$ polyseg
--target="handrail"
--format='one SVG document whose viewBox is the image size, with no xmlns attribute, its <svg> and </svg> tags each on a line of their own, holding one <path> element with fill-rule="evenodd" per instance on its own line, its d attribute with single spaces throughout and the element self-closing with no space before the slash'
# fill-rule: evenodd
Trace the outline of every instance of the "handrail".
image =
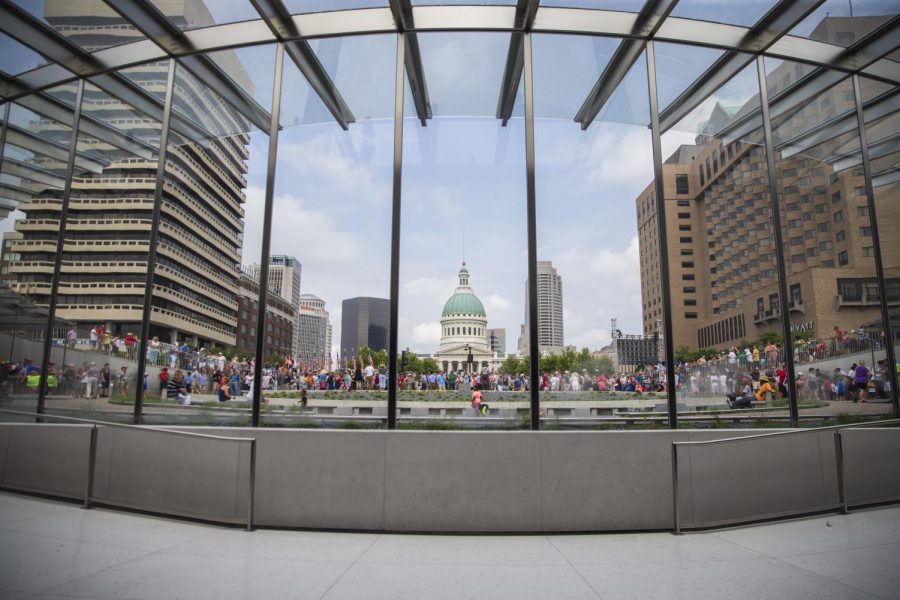
<svg viewBox="0 0 900 600">
<path fill-rule="evenodd" d="M 90 419 L 6 409 L 0 409 L 0 414 L 6 414 L 36 417 L 42 419 L 54 419 L 62 421 L 91 425 L 91 432 L 88 471 L 84 499 L 84 508 L 91 508 L 96 464 L 97 436 L 97 426 L 114 427 L 143 431 L 151 431 L 189 437 L 210 439 L 218 441 L 245 443 L 250 443 L 250 464 L 248 494 L 248 511 L 246 523 L 246 530 L 251 531 L 253 527 L 256 469 L 256 453 L 257 439 L 253 437 L 231 437 L 176 430 L 155 426 L 143 426 Z"/>
<path fill-rule="evenodd" d="M 671 443 L 681 446 L 688 445 L 708 445 L 725 442 L 740 441 L 757 438 L 795 434 L 799 434 L 829 430 L 885 424 L 900 424 L 900 419 L 885 420 L 864 422 L 824 426 L 815 428 L 799 429 L 793 429 L 786 431 L 768 432 L 740 437 L 723 438 L 712 440 L 680 441 L 676 441 Z"/>
<path fill-rule="evenodd" d="M 677 536 L 681 531 L 679 495 L 678 447 L 683 446 L 694 446 L 711 445 L 719 443 L 742 441 L 770 437 L 799 434 L 817 433 L 830 430 L 835 432 L 835 461 L 839 499 L 841 512 L 845 514 L 849 512 L 848 502 L 846 497 L 843 456 L 843 448 L 841 432 L 844 429 L 891 424 L 900 424 L 900 419 L 890 419 L 884 420 L 845 424 L 805 429 L 792 429 L 787 431 L 769 432 L 739 437 L 722 438 L 714 440 L 672 441 L 671 462 L 672 475 L 674 532 Z"/>
</svg>

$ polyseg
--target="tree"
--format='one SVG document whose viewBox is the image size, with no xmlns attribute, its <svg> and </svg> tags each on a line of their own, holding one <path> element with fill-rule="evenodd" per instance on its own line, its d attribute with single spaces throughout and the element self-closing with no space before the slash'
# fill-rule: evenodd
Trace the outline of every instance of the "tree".
<svg viewBox="0 0 900 600">
<path fill-rule="evenodd" d="M 509 355 L 503 362 L 498 369 L 499 374 L 512 375 L 524 372 L 522 366 L 522 361 L 514 355 Z"/>
</svg>

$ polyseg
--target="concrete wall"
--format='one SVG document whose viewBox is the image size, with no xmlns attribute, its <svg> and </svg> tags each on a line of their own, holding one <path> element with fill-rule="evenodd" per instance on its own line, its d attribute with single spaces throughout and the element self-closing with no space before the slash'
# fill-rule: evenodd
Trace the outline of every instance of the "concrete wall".
<svg viewBox="0 0 900 600">
<path fill-rule="evenodd" d="M 265 526 L 405 531 L 495 532 L 652 530 L 673 528 L 671 443 L 751 435 L 759 431 L 447 432 L 193 428 L 185 430 L 258 439 L 255 509 L 255 524 Z M 680 453 L 680 515 L 685 527 L 819 510 L 837 504 L 833 433 L 828 431 L 684 448 Z M 99 430 L 95 500 L 165 513 L 236 522 L 246 517 L 249 456 L 247 445 L 103 427 Z M 4 424 L 0 428 L 0 485 L 78 498 L 84 488 L 90 431 L 86 426 Z M 900 445 L 900 429 L 858 429 L 844 432 L 848 498 L 858 504 L 900 498 L 900 472 L 894 464 Z"/>
</svg>

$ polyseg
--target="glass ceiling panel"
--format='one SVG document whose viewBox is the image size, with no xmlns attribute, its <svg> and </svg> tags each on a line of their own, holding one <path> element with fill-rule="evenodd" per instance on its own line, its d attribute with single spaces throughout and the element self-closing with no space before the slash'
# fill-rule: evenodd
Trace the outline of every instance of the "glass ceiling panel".
<svg viewBox="0 0 900 600">
<path fill-rule="evenodd" d="M 644 51 L 639 56 L 621 82 L 597 116 L 593 122 L 620 123 L 636 125 L 649 126 L 650 122 L 646 52 Z"/>
<path fill-rule="evenodd" d="M 434 116 L 494 116 L 496 112 L 510 36 L 487 32 L 467 33 L 450 32 L 446 33 L 423 33 L 418 36 L 425 76 Z"/>
<path fill-rule="evenodd" d="M 83 0 L 76 2 L 69 0 L 13 0 L 13 3 L 25 10 L 83 49 L 91 52 L 143 39 L 143 35 L 102 0 Z"/>
<path fill-rule="evenodd" d="M 283 0 L 284 4 L 291 14 L 301 14 L 351 9 L 366 8 L 384 7 L 388 6 L 388 0 Z"/>
<path fill-rule="evenodd" d="M 114 132 L 156 148 L 158 148 L 161 126 L 160 122 L 145 115 L 123 100 L 115 97 L 91 84 L 86 83 L 82 108 L 82 116 L 91 118 L 95 122 L 104 126 Z M 98 142 L 96 149 L 102 153 L 110 152 L 111 145 L 109 139 Z M 86 128 L 82 126 L 80 135 L 87 135 Z M 121 153 L 121 149 L 113 149 L 112 152 Z M 165 70 L 160 75 L 165 78 Z"/>
<path fill-rule="evenodd" d="M 412 0 L 412 5 L 516 5 L 516 0 Z"/>
<path fill-rule="evenodd" d="M 644 4 L 641 0 L 542 0 L 539 6 L 550 7 L 582 8 L 632 12 L 639 12 Z"/>
<path fill-rule="evenodd" d="M 271 102 L 275 65 L 275 44 L 269 44 L 208 53 L 207 56 L 228 75 L 230 79 L 251 96 L 267 111 L 271 111 Z"/>
<path fill-rule="evenodd" d="M 688 136 L 719 136 L 722 131 L 730 129 L 734 123 L 741 121 L 746 115 L 757 115 L 760 107 L 756 63 L 752 62 L 727 82 L 721 86 L 672 128 L 672 130 L 688 134 Z M 741 135 L 740 139 L 756 143 L 761 140 L 761 120 L 758 123 L 752 120 L 749 134 Z"/>
<path fill-rule="evenodd" d="M 846 47 L 866 36 L 898 12 L 900 5 L 896 0 L 827 0 L 788 33 L 790 34 Z"/>
<path fill-rule="evenodd" d="M 173 2 L 169 0 L 150 0 L 173 24 L 183 31 L 205 27 L 258 19 L 260 15 L 253 7 L 249 0 L 183 0 L 183 2 Z"/>
<path fill-rule="evenodd" d="M 711 66 L 724 52 L 720 50 L 698 46 L 657 42 L 654 47 L 657 67 L 657 90 L 659 107 L 661 111 L 665 109 L 693 82 Z"/>
<path fill-rule="evenodd" d="M 23 44 L 1 32 L 0 33 L 0 70 L 11 75 L 17 75 L 49 63 L 49 61 L 41 55 Z"/>
<path fill-rule="evenodd" d="M 776 4 L 776 0 L 744 0 L 739 2 L 735 0 L 680 0 L 675 6 L 670 15 L 674 16 L 751 27 Z"/>
<path fill-rule="evenodd" d="M 379 34 L 316 39 L 310 41 L 310 45 L 338 91 L 357 120 L 392 117 L 394 113 L 394 77 L 396 54 L 396 36 L 392 34 Z M 426 61 L 425 78 L 430 94 L 433 74 L 428 71 Z M 285 57 L 286 63 L 291 58 Z"/>
<path fill-rule="evenodd" d="M 573 120 L 621 41 L 614 38 L 549 34 L 537 34 L 532 38 L 535 82 L 534 94 L 535 116 L 539 118 L 558 118 Z"/>
</svg>

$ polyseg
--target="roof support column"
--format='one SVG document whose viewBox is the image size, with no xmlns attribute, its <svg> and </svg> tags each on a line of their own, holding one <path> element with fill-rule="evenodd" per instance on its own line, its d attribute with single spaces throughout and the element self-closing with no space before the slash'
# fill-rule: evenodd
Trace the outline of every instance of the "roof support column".
<svg viewBox="0 0 900 600">
<path fill-rule="evenodd" d="M 798 400 L 796 386 L 796 377 L 793 360 L 794 354 L 790 317 L 786 262 L 784 253 L 777 172 L 775 162 L 772 130 L 770 117 L 764 57 L 760 55 L 756 59 L 759 85 L 760 105 L 763 126 L 772 219 L 778 276 L 779 305 L 782 313 L 781 319 L 784 342 L 784 357 L 787 374 L 787 386 L 789 397 L 789 407 L 791 426 L 795 428 L 799 426 Z"/>
<path fill-rule="evenodd" d="M 146 370 L 146 361 L 149 344 L 149 335 L 152 307 L 153 285 L 155 270 L 165 173 L 175 82 L 176 61 L 172 57 L 169 61 L 166 82 L 166 91 L 164 103 L 155 180 L 154 201 L 149 242 L 140 335 L 133 417 L 133 424 L 140 424 L 142 419 L 142 409 L 144 396 L 143 383 Z"/>
<path fill-rule="evenodd" d="M 64 189 L 60 213 L 60 218 L 54 267 L 49 300 L 48 319 L 44 335 L 36 413 L 44 413 L 45 406 L 52 337 L 58 299 L 58 292 L 62 259 L 65 241 L 66 227 L 78 141 L 78 136 L 84 92 L 85 81 L 83 78 L 78 80 L 75 104 L 69 146 Z"/>
<path fill-rule="evenodd" d="M 540 350 L 539 345 L 537 261 L 537 235 L 535 169 L 535 142 L 534 119 L 532 42 L 530 32 L 523 33 L 525 130 L 527 236 L 528 252 L 529 344 L 530 421 L 532 430 L 540 430 Z"/>
<path fill-rule="evenodd" d="M 398 352 L 399 276 L 402 192 L 403 127 L 404 83 L 404 71 L 406 44 L 406 33 L 400 32 L 397 36 L 397 47 L 395 71 L 395 95 L 392 202 L 391 246 L 390 269 L 390 286 L 388 350 L 388 399 L 387 410 L 388 416 L 387 429 L 395 429 L 397 416 Z"/>
<path fill-rule="evenodd" d="M 251 427 L 260 427 L 260 411 L 262 399 L 261 383 L 266 337 L 266 315 L 267 307 L 271 234 L 273 214 L 273 204 L 276 168 L 283 72 L 284 42 L 279 42 L 276 47 L 276 54 L 271 117 L 269 128 L 269 138 L 262 243 L 260 263 L 258 312 L 257 319 L 257 331 L 252 388 L 252 410 Z"/>
<path fill-rule="evenodd" d="M 677 402 L 677 390 L 674 360 L 674 348 L 669 261 L 665 207 L 665 192 L 663 176 L 663 162 L 661 144 L 654 45 L 652 41 L 647 41 L 646 46 L 649 103 L 651 122 L 651 135 L 654 170 L 654 191 L 656 198 L 657 226 L 663 318 L 663 332 L 665 347 L 666 377 L 668 424 L 671 429 L 678 429 Z"/>
<path fill-rule="evenodd" d="M 885 342 L 885 347 L 888 366 L 888 378 L 891 388 L 891 400 L 893 412 L 893 418 L 897 418 L 900 413 L 900 403 L 898 399 L 896 360 L 894 345 L 894 337 L 891 325 L 887 299 L 883 259 L 879 235 L 875 198 L 868 147 L 864 110 L 859 84 L 859 75 L 852 77 L 862 161 L 873 245 L 880 304 Z M 873 363 L 872 369 L 876 368 Z"/>
</svg>

